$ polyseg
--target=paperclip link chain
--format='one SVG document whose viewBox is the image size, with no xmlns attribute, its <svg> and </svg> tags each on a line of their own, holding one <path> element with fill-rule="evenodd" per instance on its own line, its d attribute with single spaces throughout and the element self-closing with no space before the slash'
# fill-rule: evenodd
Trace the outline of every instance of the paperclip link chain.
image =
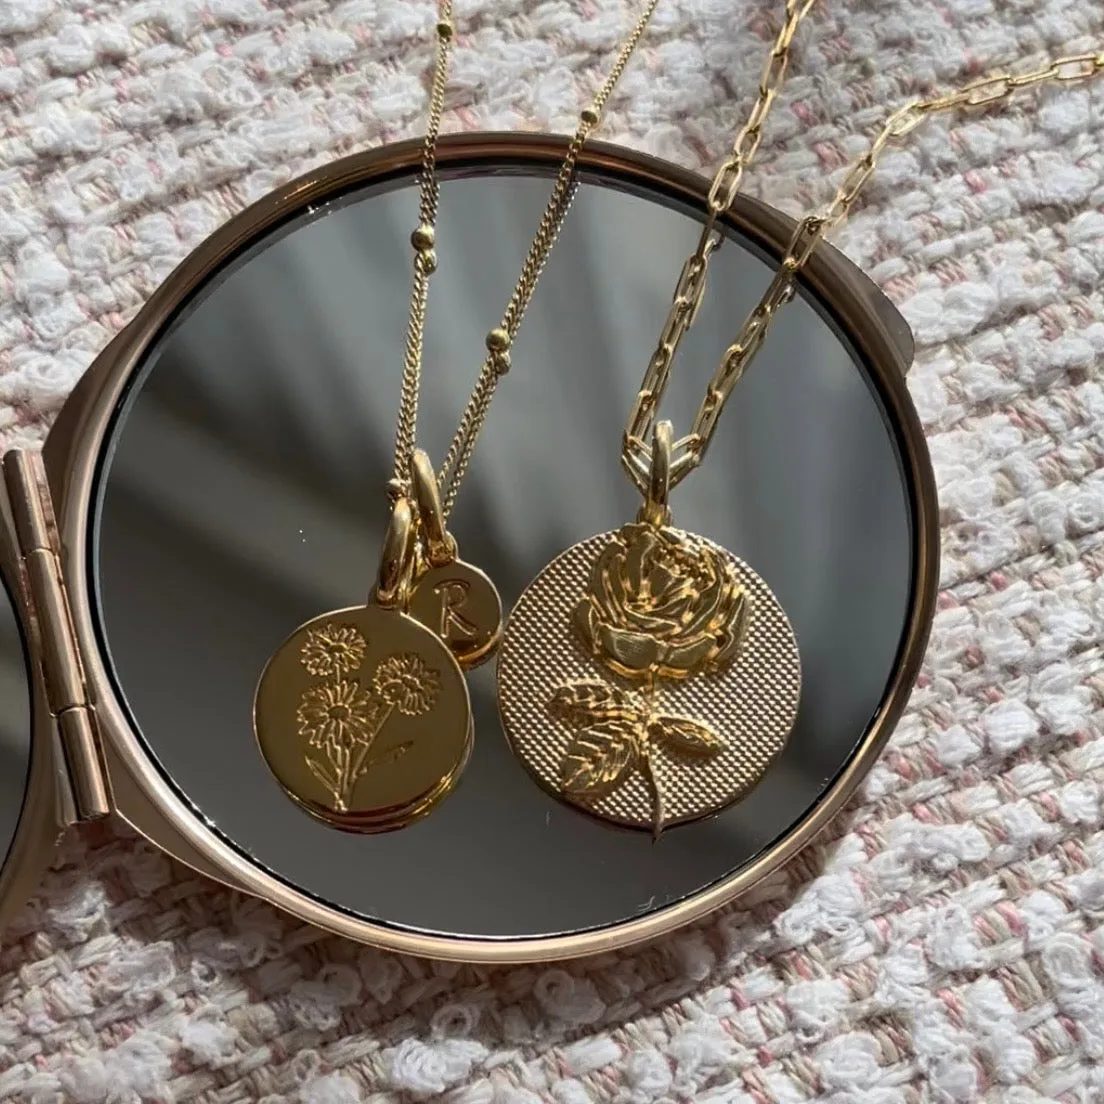
<svg viewBox="0 0 1104 1104">
<path fill-rule="evenodd" d="M 734 140 L 731 151 L 715 174 L 707 199 L 706 218 L 697 247 L 683 266 L 674 294 L 672 304 L 629 419 L 624 442 L 623 459 L 634 480 L 642 490 L 646 486 L 650 462 L 651 430 L 682 340 L 697 318 L 706 291 L 709 260 L 725 239 L 718 224 L 732 207 L 740 191 L 745 171 L 754 159 L 761 143 L 764 126 L 775 99 L 784 83 L 796 32 L 817 0 L 787 0 L 783 22 L 762 70 L 755 101 L 746 121 Z"/>
<path fill-rule="evenodd" d="M 766 292 L 745 322 L 735 341 L 725 350 L 689 434 L 674 444 L 669 486 L 674 487 L 701 463 L 713 436 L 725 402 L 763 344 L 776 312 L 795 296 L 798 275 L 825 234 L 845 220 L 887 148 L 898 146 L 919 126 L 933 115 L 965 108 L 981 108 L 1007 101 L 1024 89 L 1048 83 L 1070 83 L 1087 81 L 1104 73 L 1104 51 L 1061 57 L 1034 71 L 1017 76 L 1001 73 L 982 78 L 940 97 L 913 100 L 892 113 L 867 152 L 851 166 L 830 203 L 820 214 L 805 217 L 795 228 L 779 269 Z M 646 445 L 671 362 L 652 361 L 624 434 L 622 460 L 634 483 L 645 494 L 651 464 L 650 447 Z M 692 307 L 695 314 L 700 300 Z"/>
<path fill-rule="evenodd" d="M 585 143 L 600 124 L 602 113 L 646 30 L 660 0 L 648 0 L 623 44 L 605 81 L 581 116 L 501 321 L 485 338 L 487 354 L 438 476 L 444 520 L 448 518 L 500 379 L 510 370 L 510 348 L 577 193 L 577 162 Z M 438 195 L 435 159 L 449 55 L 453 35 L 451 2 L 441 0 L 437 28 L 437 59 L 422 161 L 420 224 L 411 238 L 415 251 L 415 273 L 408 330 L 393 478 L 389 486 L 394 495 L 407 489 L 410 458 L 414 449 L 429 276 L 436 268 L 434 234 Z"/>
</svg>

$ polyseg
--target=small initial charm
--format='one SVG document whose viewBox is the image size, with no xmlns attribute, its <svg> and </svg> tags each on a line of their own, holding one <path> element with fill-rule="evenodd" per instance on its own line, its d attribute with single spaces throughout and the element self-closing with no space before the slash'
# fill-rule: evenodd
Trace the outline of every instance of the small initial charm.
<svg viewBox="0 0 1104 1104">
<path fill-rule="evenodd" d="M 440 617 L 438 633 L 445 640 L 475 640 L 481 634 L 478 626 L 464 616 L 463 609 L 467 605 L 471 586 L 463 580 L 450 578 L 436 584 L 432 590 L 440 599 Z"/>
<path fill-rule="evenodd" d="M 411 459 L 410 474 L 415 501 L 418 505 L 422 537 L 422 551 L 411 591 L 409 613 L 437 635 L 449 649 L 461 668 L 467 670 L 478 666 L 493 654 L 502 636 L 502 610 L 500 597 L 491 580 L 478 568 L 458 558 L 455 541 L 447 532 L 436 479 L 427 455 L 422 449 L 415 449 Z"/>
<path fill-rule="evenodd" d="M 412 616 L 435 632 L 447 645 L 463 670 L 474 668 L 491 656 L 500 641 L 502 630 L 502 609 L 498 592 L 487 576 L 476 567 L 458 559 L 436 567 L 429 565 L 415 580 L 408 610 Z"/>
</svg>

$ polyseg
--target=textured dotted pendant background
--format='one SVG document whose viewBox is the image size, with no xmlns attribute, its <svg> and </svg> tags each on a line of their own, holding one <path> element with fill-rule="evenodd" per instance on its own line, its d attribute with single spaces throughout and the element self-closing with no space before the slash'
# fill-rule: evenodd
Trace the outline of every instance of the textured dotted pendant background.
<svg viewBox="0 0 1104 1104">
<path fill-rule="evenodd" d="M 745 564 L 712 542 L 700 541 L 732 563 L 739 583 L 746 589 L 749 611 L 747 627 L 733 662 L 718 673 L 679 680 L 660 680 L 652 696 L 655 710 L 707 725 L 719 738 L 720 753 L 706 757 L 669 755 L 659 747 L 651 757 L 668 824 L 675 825 L 708 816 L 728 807 L 753 788 L 785 745 L 798 711 L 801 674 L 797 643 L 784 613 L 766 584 Z M 536 781 L 548 791 L 617 824 L 645 829 L 653 826 L 653 797 L 639 768 L 610 793 L 594 801 L 564 793 L 560 773 L 576 732 L 553 719 L 548 708 L 558 688 L 574 683 L 605 683 L 639 699 L 641 686 L 608 674 L 581 646 L 572 614 L 587 589 L 594 562 L 617 534 L 612 531 L 584 540 L 554 559 L 528 586 L 510 615 L 499 658 L 498 691 L 504 727 L 513 750 Z"/>
</svg>

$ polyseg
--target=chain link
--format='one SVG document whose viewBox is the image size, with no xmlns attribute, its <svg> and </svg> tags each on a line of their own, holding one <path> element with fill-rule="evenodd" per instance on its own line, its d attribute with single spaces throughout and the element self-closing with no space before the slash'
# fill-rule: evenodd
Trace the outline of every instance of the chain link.
<svg viewBox="0 0 1104 1104">
<path fill-rule="evenodd" d="M 628 37 L 624 42 L 608 76 L 588 107 L 583 110 L 543 215 L 524 262 L 521 275 L 508 303 L 499 326 L 487 335 L 487 355 L 438 476 L 444 517 L 449 517 L 499 381 L 510 368 L 509 351 L 547 261 L 573 203 L 578 187 L 576 172 L 578 158 L 588 138 L 599 125 L 603 111 L 649 24 L 660 0 L 648 0 Z"/>
<path fill-rule="evenodd" d="M 716 428 L 723 406 L 762 345 L 777 311 L 795 296 L 798 275 L 826 233 L 845 220 L 887 148 L 899 145 L 922 123 L 934 115 L 964 108 L 979 108 L 1005 102 L 1021 90 L 1048 83 L 1069 83 L 1089 80 L 1104 73 L 1104 52 L 1062 57 L 1037 70 L 1020 75 L 997 74 L 977 80 L 941 97 L 914 100 L 891 113 L 867 152 L 850 166 L 830 203 L 820 214 L 808 216 L 797 223 L 775 277 L 757 306 L 751 312 L 733 343 L 724 351 L 689 434 L 674 444 L 669 486 L 674 487 L 701 463 Z M 651 459 L 648 441 L 671 362 L 665 351 L 671 344 L 672 318 L 679 313 L 684 291 L 681 280 L 657 351 L 649 365 L 624 433 L 622 461 L 634 483 L 645 494 Z M 715 225 L 712 197 L 717 185 L 714 181 L 706 223 L 708 229 Z M 677 331 L 680 339 L 689 325 Z"/>
<path fill-rule="evenodd" d="M 392 480 L 388 487 L 393 499 L 407 491 L 409 482 L 409 467 L 415 446 L 423 347 L 430 278 L 436 269 L 435 227 L 439 204 L 439 184 L 436 173 L 436 152 L 443 110 L 454 33 L 452 0 L 438 0 L 438 16 L 435 32 L 435 58 L 426 131 L 424 136 L 419 184 L 419 225 L 410 238 L 415 251 L 411 297 L 406 336 L 399 416 L 397 423 Z"/>
<path fill-rule="evenodd" d="M 603 111 L 648 26 L 660 0 L 647 0 L 607 77 L 587 108 L 582 113 L 499 326 L 486 335 L 487 354 L 437 479 L 442 493 L 443 519 L 447 521 L 501 376 L 509 370 L 511 345 L 574 200 L 578 188 L 577 163 L 585 143 L 599 125 Z M 412 235 L 415 257 L 392 478 L 388 488 L 393 498 L 409 491 L 409 465 L 415 447 L 424 336 L 430 277 L 436 268 L 435 231 L 439 194 L 436 172 L 436 153 L 454 31 L 451 0 L 439 0 L 435 63 L 419 185 L 419 225 Z"/>
<path fill-rule="evenodd" d="M 698 245 L 682 270 L 664 326 L 627 424 L 624 440 L 624 457 L 638 486 L 647 479 L 650 462 L 651 429 L 669 379 L 670 371 L 684 337 L 696 319 L 705 296 L 710 256 L 722 245 L 723 237 L 718 225 L 737 199 L 746 168 L 752 163 L 760 145 L 764 125 L 773 103 L 784 82 L 795 33 L 817 0 L 787 0 L 783 23 L 762 70 L 756 98 L 748 117 L 735 139 L 730 153 L 715 174 L 707 197 L 707 215 Z"/>
</svg>

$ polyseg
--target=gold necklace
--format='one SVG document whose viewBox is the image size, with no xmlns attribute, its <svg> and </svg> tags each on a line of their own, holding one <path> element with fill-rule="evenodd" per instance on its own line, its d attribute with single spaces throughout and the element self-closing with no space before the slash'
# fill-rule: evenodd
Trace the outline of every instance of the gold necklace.
<svg viewBox="0 0 1104 1104">
<path fill-rule="evenodd" d="M 437 637 L 406 612 L 414 555 L 415 523 L 409 503 L 401 497 L 395 502 L 383 548 L 377 581 L 367 604 L 323 614 L 297 629 L 270 658 L 259 683 L 254 706 L 255 731 L 265 761 L 290 797 L 308 812 L 335 827 L 364 832 L 384 831 L 403 826 L 424 815 L 453 789 L 469 758 L 473 739 L 470 702 L 466 681 L 454 659 Z"/>
<path fill-rule="evenodd" d="M 499 324 L 486 335 L 486 356 L 436 481 L 428 457 L 415 447 L 416 429 L 429 279 L 436 267 L 435 230 L 438 202 L 434 152 L 440 123 L 451 33 L 451 4 L 446 0 L 440 6 L 437 63 L 420 180 L 420 223 L 413 235 L 415 263 L 391 493 L 411 496 L 417 502 L 420 524 L 418 555 L 409 606 L 412 615 L 431 628 L 449 646 L 463 670 L 473 668 L 491 657 L 502 634 L 502 604 L 495 585 L 481 569 L 459 558 L 456 542 L 446 525 L 497 387 L 511 365 L 510 350 L 541 275 L 577 193 L 576 165 L 581 150 L 600 122 L 602 113 L 647 27 L 660 0 L 648 0 L 620 50 L 603 85 L 581 115 L 516 284 Z"/>
<path fill-rule="evenodd" d="M 487 354 L 438 478 L 415 440 L 429 281 L 437 267 L 435 232 L 439 195 L 435 156 L 454 32 L 451 0 L 438 0 L 434 68 L 419 187 L 419 224 L 413 233 L 414 267 L 393 475 L 388 487 L 393 507 L 376 583 L 365 605 L 322 614 L 296 629 L 279 647 L 262 672 L 254 700 L 254 730 L 264 760 L 290 798 L 330 826 L 372 833 L 401 827 L 426 814 L 454 788 L 470 757 L 473 735 L 470 700 L 463 671 L 490 656 L 501 637 L 501 602 L 492 581 L 478 568 L 461 560 L 446 523 L 499 381 L 510 367 L 510 347 L 577 192 L 577 160 L 660 1 L 649 0 L 590 106 L 584 109 L 501 323 L 486 336 Z"/>
<path fill-rule="evenodd" d="M 773 281 L 720 360 L 689 434 L 675 441 L 670 422 L 656 420 L 676 347 L 701 307 L 708 258 L 722 240 L 714 230 L 719 212 L 734 199 L 742 164 L 721 166 L 709 195 L 709 214 L 701 243 L 682 271 L 669 316 L 623 435 L 622 465 L 645 498 L 637 522 L 586 540 L 558 556 L 530 583 L 509 617 L 497 669 L 500 711 L 511 746 L 535 779 L 553 794 L 607 820 L 659 834 L 665 826 L 707 817 L 735 803 L 757 783 L 788 740 L 800 699 L 800 663 L 794 634 L 777 600 L 753 571 L 720 545 L 670 526 L 669 492 L 702 463 L 727 399 L 758 352 L 778 311 L 795 297 L 797 276 L 825 234 L 845 219 L 886 148 L 899 144 L 932 114 L 1004 102 L 1021 89 L 1044 83 L 1083 81 L 1104 73 L 1104 52 L 1062 58 L 1029 74 L 987 76 L 945 96 L 914 100 L 891 114 L 867 153 L 853 164 L 825 211 L 798 222 Z M 766 113 L 757 102 L 753 120 Z"/>
</svg>

